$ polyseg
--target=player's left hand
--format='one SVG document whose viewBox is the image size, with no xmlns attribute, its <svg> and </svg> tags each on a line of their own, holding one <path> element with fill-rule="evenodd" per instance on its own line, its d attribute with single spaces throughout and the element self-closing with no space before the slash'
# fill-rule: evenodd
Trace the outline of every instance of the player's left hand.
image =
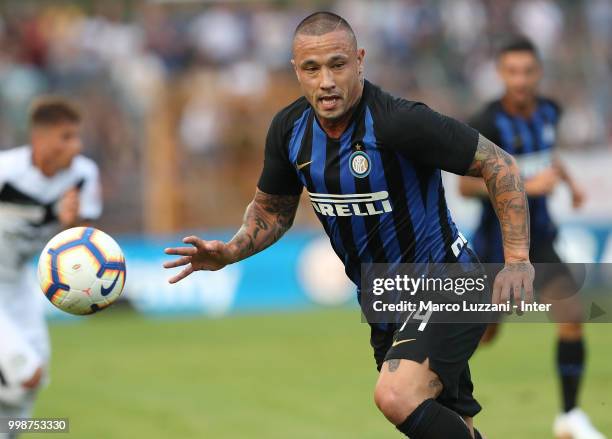
<svg viewBox="0 0 612 439">
<path fill-rule="evenodd" d="M 525 294 L 524 300 L 529 303 L 533 302 L 533 292 L 534 268 L 531 263 L 527 261 L 515 262 L 506 263 L 505 266 L 497 275 L 494 282 L 492 300 L 493 303 L 501 303 L 506 302 L 513 298 L 516 305 L 522 300 L 522 290 Z"/>
<path fill-rule="evenodd" d="M 173 284 L 185 278 L 194 272 L 202 270 L 213 271 L 219 270 L 231 263 L 236 261 L 228 244 L 218 240 L 212 241 L 207 241 L 195 236 L 190 236 L 183 239 L 183 243 L 190 245 L 186 247 L 165 248 L 164 252 L 169 255 L 177 255 L 181 257 L 169 262 L 164 262 L 163 267 L 167 269 L 184 266 L 185 267 L 181 272 L 169 279 L 169 283 Z"/>
<path fill-rule="evenodd" d="M 71 227 L 77 224 L 79 217 L 80 202 L 79 197 L 79 190 L 75 188 L 70 189 L 64 194 L 59 203 L 59 208 L 58 217 L 60 224 L 64 227 Z"/>
</svg>

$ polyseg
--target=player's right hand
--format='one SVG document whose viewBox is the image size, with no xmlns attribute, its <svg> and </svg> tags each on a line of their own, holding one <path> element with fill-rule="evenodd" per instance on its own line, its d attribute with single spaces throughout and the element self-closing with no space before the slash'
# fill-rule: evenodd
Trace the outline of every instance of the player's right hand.
<svg viewBox="0 0 612 439">
<path fill-rule="evenodd" d="M 505 266 L 497 275 L 493 284 L 492 299 L 492 303 L 497 304 L 508 302 L 513 298 L 516 305 L 523 299 L 526 303 L 532 303 L 534 299 L 533 290 L 533 283 L 535 274 L 533 265 L 528 261 L 519 261 L 515 262 L 506 262 Z M 524 298 L 521 296 L 524 291 Z"/>
<path fill-rule="evenodd" d="M 192 245 L 187 247 L 166 248 L 164 252 L 169 255 L 178 255 L 182 257 L 172 261 L 164 263 L 163 267 L 167 269 L 183 266 L 186 267 L 178 274 L 169 279 L 169 283 L 173 284 L 180 281 L 194 272 L 202 270 L 215 271 L 220 269 L 233 262 L 229 247 L 226 243 L 217 240 L 213 241 L 206 241 L 201 239 L 196 236 L 190 236 L 183 239 L 183 243 Z"/>
</svg>

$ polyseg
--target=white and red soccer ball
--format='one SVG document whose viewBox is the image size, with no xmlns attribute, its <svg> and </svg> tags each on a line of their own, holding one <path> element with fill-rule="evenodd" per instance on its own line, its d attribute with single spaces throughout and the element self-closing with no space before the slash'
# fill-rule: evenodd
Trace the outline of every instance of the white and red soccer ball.
<svg viewBox="0 0 612 439">
<path fill-rule="evenodd" d="M 41 253 L 38 265 L 38 277 L 41 288 L 48 300 L 59 309 L 72 314 L 82 315 L 95 313 L 111 305 L 121 294 L 125 284 L 126 276 L 125 258 L 120 247 L 114 239 L 102 231 L 89 227 L 76 227 L 64 231 L 52 238 Z"/>
</svg>

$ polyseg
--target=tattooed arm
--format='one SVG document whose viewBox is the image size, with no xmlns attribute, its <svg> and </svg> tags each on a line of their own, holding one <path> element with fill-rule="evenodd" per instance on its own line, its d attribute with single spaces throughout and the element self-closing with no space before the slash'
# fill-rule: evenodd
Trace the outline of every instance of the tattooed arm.
<svg viewBox="0 0 612 439">
<path fill-rule="evenodd" d="M 267 194 L 257 189 L 254 199 L 247 207 L 244 217 L 242 226 L 232 239 L 227 243 L 220 241 L 205 241 L 193 235 L 182 240 L 191 247 L 167 248 L 165 254 L 180 255 L 178 259 L 164 264 L 164 268 L 185 267 L 180 273 L 170 279 L 169 283 L 176 283 L 195 271 L 204 270 L 214 271 L 258 253 L 276 242 L 292 225 L 297 209 L 299 201 L 299 195 L 273 195 Z"/>
<path fill-rule="evenodd" d="M 509 154 L 480 134 L 477 148 L 473 162 L 466 175 L 474 177 L 482 177 L 486 185 L 490 200 L 496 211 L 501 226 L 506 266 L 495 279 L 493 297 L 494 301 L 506 301 L 512 292 L 516 301 L 520 300 L 521 288 L 524 288 L 527 298 L 531 300 L 532 294 L 533 268 L 529 262 L 530 231 L 528 203 L 522 179 L 515 161 Z"/>
<path fill-rule="evenodd" d="M 254 199 L 247 207 L 243 221 L 243 225 L 228 244 L 232 255 L 232 263 L 244 259 L 268 247 L 278 241 L 293 224 L 299 201 L 299 195 L 272 195 L 264 193 L 257 189 Z"/>
<path fill-rule="evenodd" d="M 482 177 L 486 185 L 491 202 L 497 213 L 500 222 L 503 238 L 505 258 L 507 262 L 529 260 L 529 216 L 528 205 L 523 183 L 516 163 L 513 157 L 480 134 L 474 160 L 466 175 L 476 177 Z"/>
</svg>

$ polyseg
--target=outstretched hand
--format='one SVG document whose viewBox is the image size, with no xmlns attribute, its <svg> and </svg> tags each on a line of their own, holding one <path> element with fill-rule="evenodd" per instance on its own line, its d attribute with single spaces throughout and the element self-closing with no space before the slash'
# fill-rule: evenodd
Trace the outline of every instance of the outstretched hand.
<svg viewBox="0 0 612 439">
<path fill-rule="evenodd" d="M 514 299 L 514 303 L 517 304 L 522 300 L 522 291 L 525 295 L 524 300 L 529 303 L 533 302 L 533 292 L 534 268 L 530 262 L 514 262 L 510 263 L 506 263 L 504 268 L 498 273 L 494 281 L 492 303 L 502 303 Z"/>
<path fill-rule="evenodd" d="M 206 241 L 201 239 L 196 236 L 190 236 L 183 239 L 183 243 L 192 245 L 187 247 L 181 247 L 167 248 L 163 251 L 169 255 L 177 255 L 181 257 L 169 262 L 164 263 L 163 267 L 167 269 L 186 266 L 181 272 L 169 279 L 169 283 L 173 284 L 178 282 L 196 271 L 204 270 L 213 271 L 219 270 L 232 262 L 231 253 L 229 247 L 226 243 L 217 240 L 211 241 Z"/>
</svg>

